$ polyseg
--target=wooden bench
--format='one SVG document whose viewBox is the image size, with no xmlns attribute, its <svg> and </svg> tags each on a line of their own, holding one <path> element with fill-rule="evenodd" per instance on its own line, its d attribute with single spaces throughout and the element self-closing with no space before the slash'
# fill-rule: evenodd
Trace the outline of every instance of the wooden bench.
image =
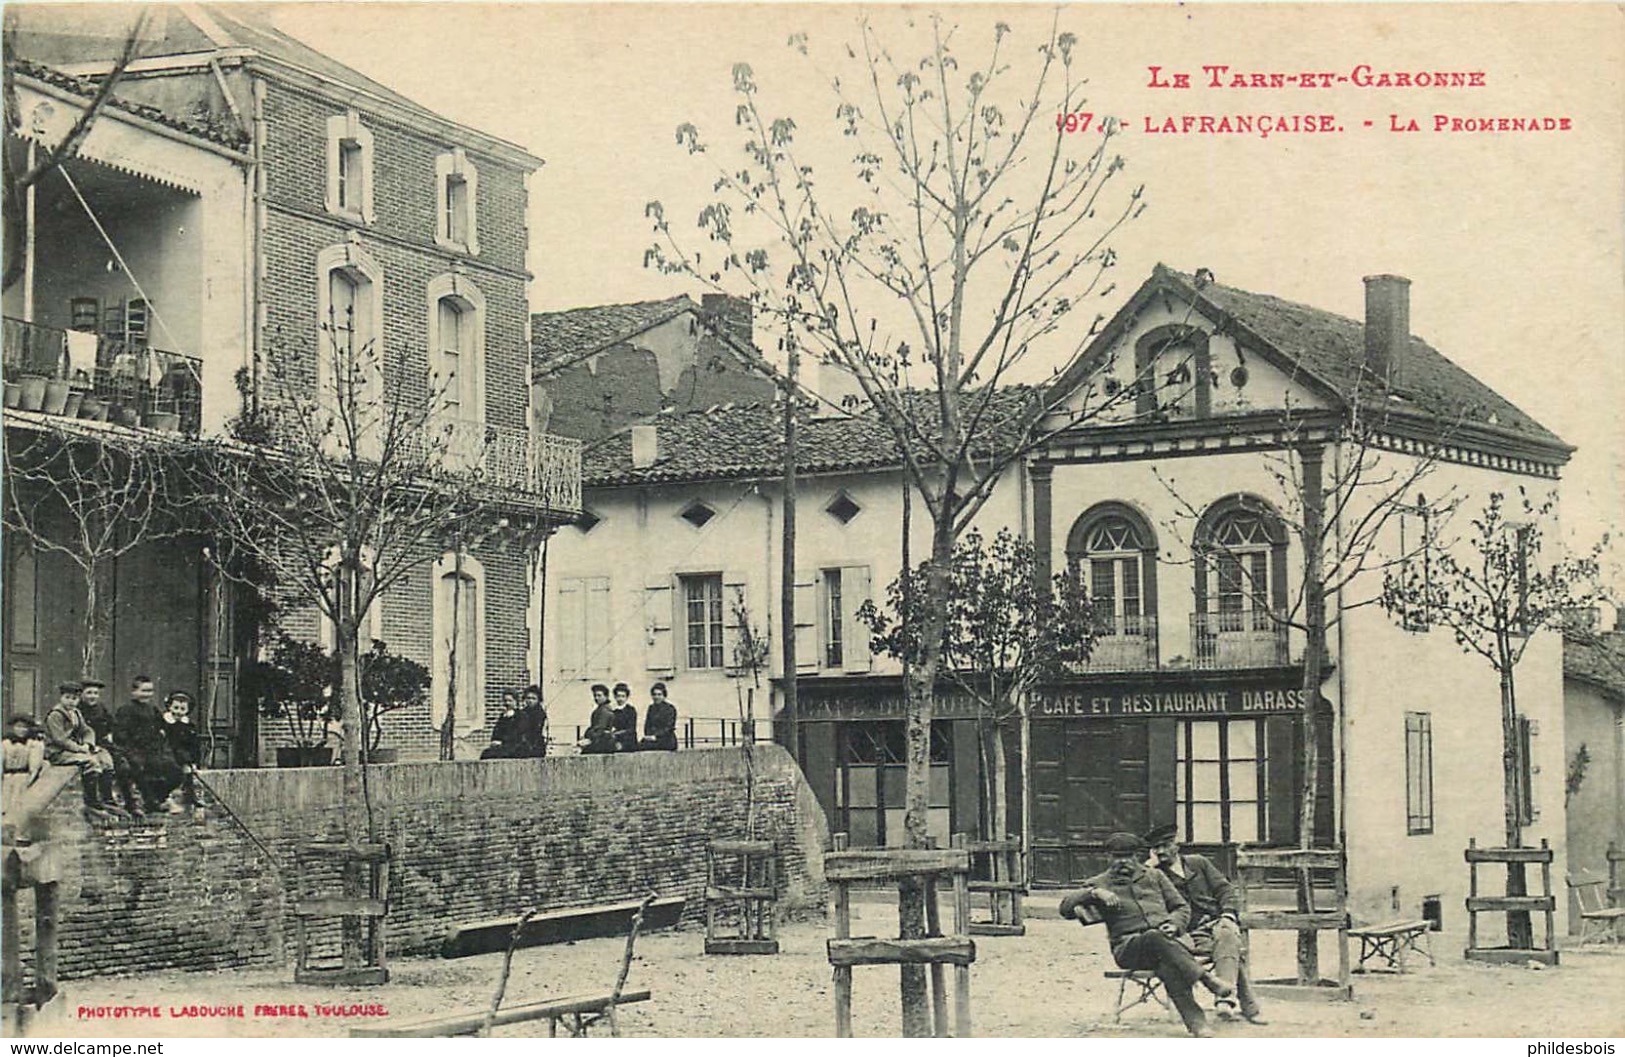
<svg viewBox="0 0 1625 1057">
<path fill-rule="evenodd" d="M 1391 921 L 1348 929 L 1348 936 L 1359 939 L 1361 946 L 1354 973 L 1363 973 L 1369 971 L 1391 971 L 1402 973 L 1407 971 L 1406 953 L 1413 952 L 1426 956 L 1432 966 L 1437 964 L 1431 949 L 1431 923 L 1422 919 Z M 1387 968 L 1367 970 L 1366 962 L 1373 958 L 1382 959 Z M 1427 937 L 1425 950 L 1416 944 L 1423 937 Z"/>
<path fill-rule="evenodd" d="M 509 917 L 461 923 L 453 927 L 441 944 L 440 956 L 449 959 L 500 952 L 512 943 L 518 948 L 596 938 L 608 938 L 625 932 L 641 904 L 637 899 L 615 903 L 557 909 L 528 915 L 516 941 L 513 935 L 520 919 Z M 647 905 L 643 929 L 650 930 L 674 926 L 681 917 L 686 901 L 683 896 L 657 898 Z"/>
<path fill-rule="evenodd" d="M 501 1009 L 489 1019 L 492 1027 L 548 1019 L 549 1037 L 557 1037 L 560 1020 L 566 1020 L 566 1031 L 570 1037 L 585 1037 L 588 1028 L 610 1015 L 617 1006 L 651 1000 L 650 990 L 625 991 L 618 996 L 608 993 L 553 999 Z M 481 1012 L 422 1019 L 403 1023 L 359 1026 L 350 1029 L 349 1037 L 398 1038 L 424 1038 L 475 1035 L 485 1026 L 488 1014 Z"/>
</svg>

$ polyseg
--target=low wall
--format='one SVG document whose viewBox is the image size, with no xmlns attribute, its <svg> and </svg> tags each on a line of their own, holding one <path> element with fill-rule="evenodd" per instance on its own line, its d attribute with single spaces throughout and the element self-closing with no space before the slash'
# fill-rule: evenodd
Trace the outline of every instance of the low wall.
<svg viewBox="0 0 1625 1057">
<path fill-rule="evenodd" d="M 789 910 L 822 905 L 824 892 L 819 854 L 828 843 L 824 817 L 800 772 L 777 745 L 757 745 L 748 758 L 744 749 L 503 761 L 396 764 L 369 768 L 368 789 L 377 832 L 395 851 L 388 938 L 392 952 L 431 951 L 456 923 L 517 914 L 527 907 L 559 908 L 633 899 L 649 891 L 689 897 L 688 917 L 701 915 L 708 839 L 745 837 L 747 773 L 754 774 L 754 836 L 779 842 L 782 905 Z M 205 771 L 205 779 L 236 820 L 207 796 L 205 817 L 167 816 L 145 826 L 92 829 L 80 817 L 76 782 L 53 805 L 53 821 L 71 845 L 63 878 L 61 976 L 278 964 L 291 958 L 292 927 L 286 911 L 298 894 L 336 893 L 336 877 L 294 871 L 294 847 L 303 842 L 342 836 L 340 769 Z M 324 949 L 336 940 L 336 927 L 317 938 Z"/>
</svg>

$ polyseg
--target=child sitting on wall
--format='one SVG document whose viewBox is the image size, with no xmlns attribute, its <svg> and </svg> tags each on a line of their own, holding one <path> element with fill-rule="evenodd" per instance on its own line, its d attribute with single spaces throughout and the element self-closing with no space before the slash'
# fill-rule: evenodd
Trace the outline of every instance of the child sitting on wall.
<svg viewBox="0 0 1625 1057">
<path fill-rule="evenodd" d="M 200 734 L 190 719 L 190 696 L 184 692 L 176 690 L 168 695 L 163 716 L 165 737 L 175 761 L 182 773 L 179 804 L 171 803 L 171 813 L 196 806 L 195 775 L 201 754 Z"/>
</svg>

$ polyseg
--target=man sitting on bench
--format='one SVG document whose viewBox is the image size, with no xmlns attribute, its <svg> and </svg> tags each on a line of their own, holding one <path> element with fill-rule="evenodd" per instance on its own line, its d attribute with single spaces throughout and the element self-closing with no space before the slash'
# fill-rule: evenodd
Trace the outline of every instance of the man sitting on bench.
<svg viewBox="0 0 1625 1057">
<path fill-rule="evenodd" d="M 1235 996 L 1216 1000 L 1215 1011 L 1221 1020 L 1230 1021 L 1236 1018 L 1238 998 L 1240 1015 L 1252 1024 L 1264 1023 L 1243 961 L 1238 898 L 1234 886 L 1210 860 L 1201 855 L 1182 853 L 1178 843 L 1176 826 L 1170 824 L 1153 828 L 1145 837 L 1151 848 L 1151 865 L 1164 874 L 1190 906 L 1191 916 L 1188 932 L 1195 945 L 1195 953 L 1212 961 L 1214 975 L 1235 990 Z"/>
<path fill-rule="evenodd" d="M 1220 999 L 1232 996 L 1233 988 L 1202 968 L 1189 948 L 1179 938 L 1189 922 L 1190 908 L 1164 873 L 1143 864 L 1144 844 L 1138 836 L 1126 833 L 1113 833 L 1104 845 L 1111 859 L 1108 870 L 1087 880 L 1083 889 L 1067 896 L 1059 906 L 1062 917 L 1085 919 L 1078 911 L 1097 907 L 1107 927 L 1114 960 L 1121 969 L 1155 971 L 1191 1036 L 1211 1037 L 1204 1013 L 1193 997 L 1192 986 L 1199 982 Z"/>
</svg>

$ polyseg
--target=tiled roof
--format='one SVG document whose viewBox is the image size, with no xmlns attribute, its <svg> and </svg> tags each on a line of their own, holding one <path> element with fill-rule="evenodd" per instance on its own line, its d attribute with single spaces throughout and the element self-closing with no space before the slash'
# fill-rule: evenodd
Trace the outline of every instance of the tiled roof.
<svg viewBox="0 0 1625 1057">
<path fill-rule="evenodd" d="M 656 427 L 657 457 L 651 468 L 632 468 L 630 432 L 621 432 L 583 451 L 583 483 L 586 487 L 780 476 L 783 469 L 783 421 L 780 406 L 769 404 L 736 404 L 683 413 L 663 413 L 645 420 Z M 825 415 L 805 413 L 798 427 L 797 468 L 800 473 L 859 471 L 902 465 L 892 432 L 873 414 Z M 1017 438 L 1005 427 L 1040 399 L 1040 391 L 1028 386 L 1009 386 L 998 391 L 977 431 L 976 455 L 1009 450 Z M 933 421 L 935 402 L 931 393 L 916 392 L 910 395 L 920 408 L 919 421 Z"/>
<path fill-rule="evenodd" d="M 1383 394 L 1380 385 L 1357 386 L 1365 357 L 1364 323 L 1328 311 L 1266 295 L 1209 282 L 1198 291 L 1193 277 L 1158 263 L 1153 279 L 1159 274 L 1169 277 L 1273 347 L 1278 353 L 1346 399 L 1359 392 L 1366 401 L 1381 401 Z M 1401 369 L 1388 394 L 1425 411 L 1504 430 L 1542 444 L 1564 446 L 1560 438 L 1418 337 L 1413 335 Z"/>
<path fill-rule="evenodd" d="M 187 119 L 152 106 L 113 97 L 108 99 L 107 106 L 177 130 L 193 136 L 236 149 L 243 148 L 247 142 L 247 133 L 233 128 Z M 45 65 L 17 57 L 11 60 L 17 73 L 88 100 L 94 97 L 97 87 L 94 83 L 62 72 Z"/>
<path fill-rule="evenodd" d="M 532 318 L 532 363 L 537 370 L 555 370 L 688 311 L 698 311 L 700 306 L 685 294 L 663 300 L 592 306 L 552 312 L 533 313 Z"/>
<path fill-rule="evenodd" d="M 1625 701 L 1625 631 L 1565 636 L 1563 657 L 1564 677 L 1586 681 L 1602 688 L 1617 700 Z"/>
</svg>

